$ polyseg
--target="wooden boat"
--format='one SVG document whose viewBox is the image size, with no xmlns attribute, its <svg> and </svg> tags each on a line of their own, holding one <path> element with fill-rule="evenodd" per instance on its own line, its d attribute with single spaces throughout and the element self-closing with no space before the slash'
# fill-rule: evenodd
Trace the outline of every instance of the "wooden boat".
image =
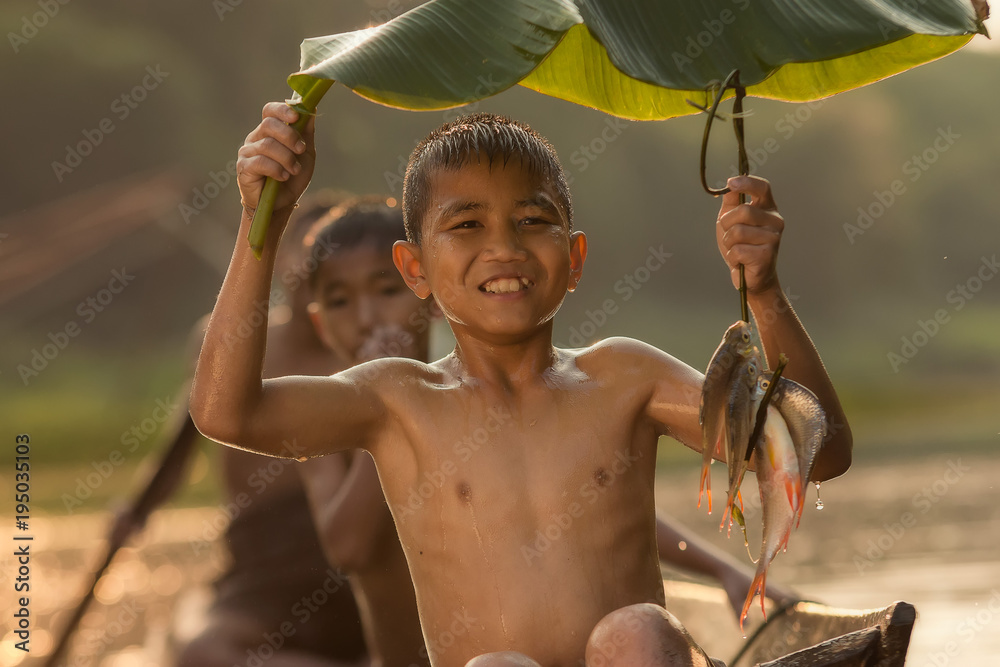
<svg viewBox="0 0 1000 667">
<path fill-rule="evenodd" d="M 903 667 L 916 614 L 913 605 L 899 601 L 879 609 L 847 609 L 831 607 L 820 603 L 804 601 L 781 608 L 769 609 L 767 622 L 758 622 L 753 630 L 748 627 L 748 639 L 743 639 L 724 594 L 720 589 L 692 583 L 666 580 L 664 584 L 668 609 L 679 619 L 710 655 L 731 667 Z"/>
</svg>

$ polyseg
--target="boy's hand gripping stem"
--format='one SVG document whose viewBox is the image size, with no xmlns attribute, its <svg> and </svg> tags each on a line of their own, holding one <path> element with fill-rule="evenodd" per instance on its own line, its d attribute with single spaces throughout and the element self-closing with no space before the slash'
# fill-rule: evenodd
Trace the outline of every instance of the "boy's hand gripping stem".
<svg viewBox="0 0 1000 667">
<path fill-rule="evenodd" d="M 264 183 L 247 238 L 256 259 L 261 259 L 263 248 L 277 196 L 281 183 L 269 176 Z M 301 133 L 309 119 L 315 112 L 319 102 L 335 81 L 318 79 L 300 100 L 296 103 L 290 104 L 299 114 L 298 120 L 290 126 Z"/>
</svg>

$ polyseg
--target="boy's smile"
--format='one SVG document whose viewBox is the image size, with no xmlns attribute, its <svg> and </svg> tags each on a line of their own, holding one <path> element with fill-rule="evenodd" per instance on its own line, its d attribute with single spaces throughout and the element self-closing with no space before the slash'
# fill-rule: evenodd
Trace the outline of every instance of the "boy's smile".
<svg viewBox="0 0 1000 667">
<path fill-rule="evenodd" d="M 431 176 L 429 204 L 422 220 L 422 245 L 397 243 L 396 262 L 408 283 L 420 297 L 433 295 L 453 327 L 471 326 L 484 333 L 503 336 L 528 333 L 551 321 L 567 292 L 579 282 L 586 253 L 586 239 L 581 232 L 570 233 L 568 220 L 553 186 L 526 169 L 516 157 L 505 165 L 497 162 L 491 168 L 484 157 L 480 162 L 472 161 L 458 169 L 437 169 Z"/>
</svg>

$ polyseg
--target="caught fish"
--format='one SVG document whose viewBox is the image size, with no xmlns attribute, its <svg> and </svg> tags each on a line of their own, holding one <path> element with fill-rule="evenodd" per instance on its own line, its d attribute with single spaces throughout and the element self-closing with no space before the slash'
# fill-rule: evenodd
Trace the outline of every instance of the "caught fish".
<svg viewBox="0 0 1000 667">
<path fill-rule="evenodd" d="M 798 383 L 781 377 L 771 399 L 771 404 L 778 409 L 786 424 L 795 450 L 798 463 L 799 479 L 792 502 L 792 506 L 796 513 L 796 528 L 800 522 L 805 503 L 805 492 L 818 454 L 823 445 L 827 432 L 826 415 L 817 397 L 809 389 Z"/>
<path fill-rule="evenodd" d="M 714 353 L 709 363 L 703 384 L 699 414 L 699 421 L 702 426 L 702 443 L 703 463 L 699 491 L 698 507 L 700 508 L 703 494 L 707 494 L 709 514 L 712 510 L 710 468 L 714 456 L 721 456 L 727 449 L 724 445 L 728 405 L 733 384 L 745 361 L 758 353 L 752 343 L 750 325 L 743 321 L 739 321 L 727 329 L 721 343 Z"/>
<path fill-rule="evenodd" d="M 741 510 L 743 505 L 739 495 L 739 488 L 748 466 L 746 454 L 756 420 L 756 414 L 766 387 L 761 383 L 759 354 L 755 347 L 751 356 L 742 362 L 733 379 L 726 408 L 725 434 L 728 481 L 727 503 L 719 529 L 733 523 L 730 519 L 738 501 Z"/>
<path fill-rule="evenodd" d="M 777 407 L 772 404 L 767 406 L 767 415 L 763 430 L 763 435 L 756 451 L 757 477 L 762 506 L 763 532 L 761 550 L 757 562 L 757 569 L 741 612 L 740 623 L 741 631 L 755 595 L 760 594 L 761 607 L 766 617 L 764 605 L 766 576 L 769 565 L 780 549 L 785 549 L 797 514 L 789 499 L 796 484 L 800 484 L 800 473 L 797 454 L 789 428 Z M 782 386 L 780 381 L 776 391 Z"/>
</svg>

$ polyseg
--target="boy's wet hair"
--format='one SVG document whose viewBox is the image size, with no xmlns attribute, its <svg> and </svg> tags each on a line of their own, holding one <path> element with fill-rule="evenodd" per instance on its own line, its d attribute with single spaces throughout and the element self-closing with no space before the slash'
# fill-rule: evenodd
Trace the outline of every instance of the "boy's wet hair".
<svg viewBox="0 0 1000 667">
<path fill-rule="evenodd" d="M 379 251 L 384 250 L 388 258 L 395 241 L 403 239 L 405 235 L 402 212 L 393 199 L 387 200 L 376 195 L 350 198 L 331 209 L 315 223 L 305 236 L 303 242 L 308 251 L 310 259 L 307 263 L 309 270 L 308 280 L 310 287 L 314 287 L 319 266 L 334 253 L 367 244 L 374 246 Z"/>
<path fill-rule="evenodd" d="M 554 149 L 548 141 L 527 125 L 503 116 L 487 113 L 479 113 L 460 117 L 431 132 L 414 150 L 410 157 L 404 179 L 402 204 L 407 240 L 419 244 L 421 240 L 421 226 L 430 201 L 430 176 L 436 169 L 456 170 L 474 161 L 480 164 L 484 156 L 490 169 L 498 162 L 504 166 L 513 158 L 519 159 L 523 168 L 540 177 L 554 182 L 559 206 L 563 208 L 572 230 L 572 203 L 565 174 Z"/>
</svg>

